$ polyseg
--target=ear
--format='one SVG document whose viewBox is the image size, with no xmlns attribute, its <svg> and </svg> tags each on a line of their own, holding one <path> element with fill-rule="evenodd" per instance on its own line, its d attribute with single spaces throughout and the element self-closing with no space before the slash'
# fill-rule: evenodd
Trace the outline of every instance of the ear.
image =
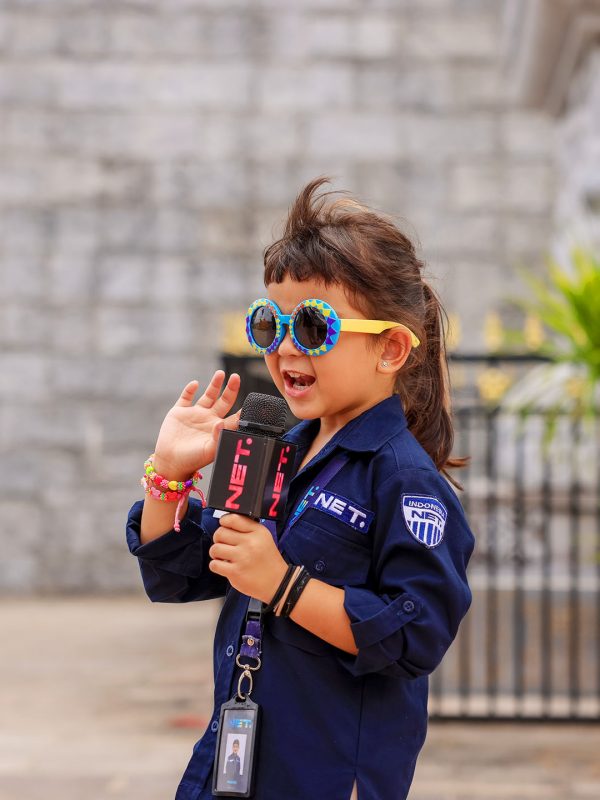
<svg viewBox="0 0 600 800">
<path fill-rule="evenodd" d="M 396 328 L 385 332 L 380 341 L 381 347 L 379 353 L 379 358 L 377 368 L 378 372 L 386 374 L 392 374 L 399 371 L 406 361 L 411 351 L 412 347 L 411 335 L 405 328 Z"/>
</svg>

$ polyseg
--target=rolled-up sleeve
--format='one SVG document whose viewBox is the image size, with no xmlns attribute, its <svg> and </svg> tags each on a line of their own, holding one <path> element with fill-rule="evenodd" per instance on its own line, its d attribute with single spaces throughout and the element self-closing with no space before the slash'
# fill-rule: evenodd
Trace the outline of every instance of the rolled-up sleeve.
<svg viewBox="0 0 600 800">
<path fill-rule="evenodd" d="M 400 472 L 383 483 L 377 493 L 376 525 L 373 534 L 373 588 L 345 586 L 345 605 L 358 651 L 357 656 L 343 659 L 346 668 L 357 676 L 373 672 L 412 679 L 431 673 L 440 662 L 457 633 L 460 622 L 470 606 L 471 598 L 466 572 L 474 541 L 458 499 L 443 477 L 432 471 L 415 469 Z M 442 504 L 447 513 L 442 540 L 435 546 L 426 546 L 410 529 L 403 510 L 403 497 L 433 498 Z"/>
<path fill-rule="evenodd" d="M 212 535 L 219 523 L 212 515 L 212 509 L 203 509 L 199 501 L 190 499 L 187 513 L 182 520 L 179 533 L 173 530 L 145 544 L 140 543 L 140 530 L 143 500 L 134 504 L 129 513 L 126 528 L 126 537 L 129 550 L 138 560 L 145 590 L 152 602 L 185 602 L 219 597 L 225 594 L 228 584 L 224 578 L 211 572 L 208 567 L 210 559 L 208 551 L 212 543 Z"/>
</svg>

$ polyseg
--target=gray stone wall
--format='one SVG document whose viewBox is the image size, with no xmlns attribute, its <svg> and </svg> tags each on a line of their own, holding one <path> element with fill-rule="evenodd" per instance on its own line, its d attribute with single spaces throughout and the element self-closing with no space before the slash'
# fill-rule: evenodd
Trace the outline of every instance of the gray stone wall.
<svg viewBox="0 0 600 800">
<path fill-rule="evenodd" d="M 564 114 L 560 120 L 557 131 L 558 174 L 561 187 L 557 197 L 556 208 L 557 247 L 563 256 L 574 243 L 600 248 L 600 47 L 596 46 L 588 51 L 572 83 Z"/>
<path fill-rule="evenodd" d="M 138 586 L 137 566 L 123 548 L 123 522 L 130 503 L 141 494 L 136 482 L 164 414 L 188 378 L 206 379 L 218 364 L 221 313 L 244 310 L 261 289 L 261 252 L 296 191 L 308 179 L 321 173 L 378 207 L 398 215 L 408 233 L 419 239 L 432 276 L 450 311 L 461 314 L 464 350 L 481 349 L 483 316 L 517 286 L 511 270 L 515 262 L 536 263 L 549 242 L 554 194 L 553 127 L 543 116 L 508 109 L 498 65 L 501 5 L 493 0 L 296 0 L 287 2 L 236 0 L 4 0 L 0 8 L 0 425 L 2 464 L 0 588 L 6 591 L 113 590 Z"/>
</svg>

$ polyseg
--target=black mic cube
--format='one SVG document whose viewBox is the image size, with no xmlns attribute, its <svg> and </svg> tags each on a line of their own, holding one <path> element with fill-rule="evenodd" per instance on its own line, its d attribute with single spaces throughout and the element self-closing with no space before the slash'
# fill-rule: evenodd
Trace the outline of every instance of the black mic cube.
<svg viewBox="0 0 600 800">
<path fill-rule="evenodd" d="M 228 512 L 242 514 L 256 519 L 277 520 L 283 518 L 290 482 L 294 473 L 297 446 L 281 439 L 245 432 L 222 429 L 220 436 L 207 499 L 208 506 Z"/>
</svg>

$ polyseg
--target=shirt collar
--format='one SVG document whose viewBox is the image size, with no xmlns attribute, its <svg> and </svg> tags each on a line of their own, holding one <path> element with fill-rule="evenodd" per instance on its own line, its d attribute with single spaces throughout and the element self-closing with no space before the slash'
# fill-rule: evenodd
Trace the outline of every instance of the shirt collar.
<svg viewBox="0 0 600 800">
<path fill-rule="evenodd" d="M 407 425 L 399 395 L 392 395 L 367 410 L 349 422 L 339 431 L 331 439 L 327 446 L 331 448 L 336 445 L 350 451 L 361 452 L 375 452 L 386 442 L 400 431 L 404 429 Z M 308 447 L 315 437 L 319 429 L 319 420 L 303 420 L 287 433 L 285 438 L 301 447 Z"/>
</svg>

